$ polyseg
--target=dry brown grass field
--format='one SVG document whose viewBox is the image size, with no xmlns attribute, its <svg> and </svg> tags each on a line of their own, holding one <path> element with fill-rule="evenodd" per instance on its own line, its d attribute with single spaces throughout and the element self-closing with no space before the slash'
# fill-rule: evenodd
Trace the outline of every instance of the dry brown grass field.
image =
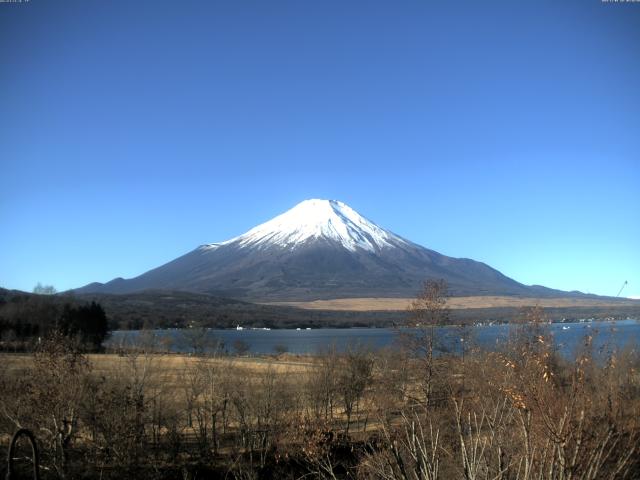
<svg viewBox="0 0 640 480">
<path fill-rule="evenodd" d="M 228 366 L 239 369 L 246 373 L 260 373 L 270 369 L 280 374 L 299 374 L 307 372 L 315 366 L 312 357 L 287 354 L 276 356 L 239 357 L 214 357 L 210 358 L 179 354 L 165 354 L 123 355 L 108 353 L 106 354 L 89 354 L 85 356 L 91 363 L 91 370 L 94 374 L 107 375 L 112 372 L 131 367 L 129 363 L 134 362 L 140 365 L 144 362 L 149 362 L 153 367 L 154 371 L 162 372 L 164 379 L 170 384 L 179 383 L 185 369 L 189 369 L 197 363 L 206 363 L 215 366 Z M 0 362 L 5 372 L 10 374 L 22 372 L 33 365 L 33 355 L 24 353 L 5 353 L 0 353 Z"/>
<path fill-rule="evenodd" d="M 519 324 L 504 350 L 488 352 L 473 346 L 473 338 L 467 338 L 465 355 L 435 355 L 434 329 L 428 325 L 408 337 L 402 348 L 372 352 L 365 349 L 343 352 L 330 351 L 311 356 L 199 356 L 154 353 L 152 349 L 109 354 L 80 354 L 73 342 L 59 337 L 45 340 L 37 352 L 27 354 L 0 354 L 0 450 L 5 449 L 11 434 L 19 427 L 32 429 L 42 450 L 43 479 L 181 479 L 224 478 L 232 480 L 270 478 L 294 479 L 415 480 L 460 479 L 542 480 L 640 478 L 640 355 L 634 350 L 613 350 L 604 357 L 595 357 L 588 337 L 575 360 L 559 358 L 543 321 L 529 324 Z"/>
<path fill-rule="evenodd" d="M 499 296 L 473 296 L 471 297 L 451 297 L 447 299 L 447 306 L 452 309 L 490 308 L 511 307 L 519 308 L 539 306 L 544 308 L 551 307 L 561 308 L 576 307 L 639 306 L 640 301 L 624 299 L 559 298 L 534 298 Z M 275 305 L 292 306 L 307 309 L 347 311 L 402 311 L 407 309 L 413 300 L 412 298 L 350 298 L 293 302 L 272 302 L 268 304 Z"/>
<path fill-rule="evenodd" d="M 276 356 L 242 357 L 212 357 L 177 354 L 164 354 L 152 353 L 123 355 L 107 353 L 108 354 L 86 354 L 90 367 L 90 374 L 95 377 L 102 377 L 110 379 L 120 378 L 137 373 L 146 376 L 145 381 L 157 387 L 162 387 L 163 395 L 182 401 L 185 393 L 186 375 L 196 369 L 208 369 L 231 372 L 249 382 L 269 372 L 273 372 L 288 381 L 295 383 L 304 381 L 306 376 L 317 366 L 312 357 L 287 354 Z M 0 361 L 5 373 L 10 376 L 23 374 L 34 366 L 33 355 L 23 354 L 0 353 Z"/>
</svg>

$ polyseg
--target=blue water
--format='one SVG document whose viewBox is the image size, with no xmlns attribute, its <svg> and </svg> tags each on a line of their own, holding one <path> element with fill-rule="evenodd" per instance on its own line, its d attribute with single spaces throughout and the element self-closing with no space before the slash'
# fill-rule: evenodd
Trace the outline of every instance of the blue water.
<svg viewBox="0 0 640 480">
<path fill-rule="evenodd" d="M 338 329 L 328 328 L 308 330 L 281 329 L 267 330 L 224 330 L 210 329 L 205 332 L 209 346 L 218 341 L 223 343 L 225 349 L 230 352 L 234 352 L 234 343 L 239 340 L 247 344 L 251 354 L 273 354 L 277 346 L 284 346 L 288 352 L 300 354 L 313 354 L 334 346 L 339 352 L 358 345 L 374 350 L 397 345 L 401 330 L 390 328 L 358 328 Z M 597 321 L 581 323 L 571 323 L 553 324 L 548 327 L 559 352 L 566 356 L 572 356 L 580 345 L 584 344 L 585 336 L 592 336 L 594 351 L 603 353 L 614 348 L 632 348 L 637 349 L 640 344 L 640 321 L 628 319 L 619 321 Z M 106 343 L 108 347 L 128 346 L 143 341 L 148 343 L 151 339 L 159 350 L 168 350 L 178 353 L 188 353 L 194 350 L 189 334 L 181 330 L 157 330 L 149 332 L 131 331 L 115 331 Z M 472 343 L 486 349 L 498 349 L 507 339 L 514 326 L 506 325 L 469 327 L 470 339 L 467 343 Z M 442 327 L 437 329 L 438 342 L 445 351 L 460 351 L 460 330 L 454 327 Z"/>
</svg>

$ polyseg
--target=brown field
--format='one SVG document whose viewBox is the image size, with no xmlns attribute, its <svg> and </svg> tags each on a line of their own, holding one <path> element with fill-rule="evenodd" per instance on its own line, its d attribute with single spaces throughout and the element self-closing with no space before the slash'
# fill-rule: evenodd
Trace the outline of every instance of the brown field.
<svg viewBox="0 0 640 480">
<path fill-rule="evenodd" d="M 315 366 L 310 357 L 291 355 L 287 354 L 276 357 L 263 356 L 259 357 L 219 357 L 209 358 L 178 354 L 151 354 L 141 355 L 134 359 L 135 355 L 122 356 L 117 354 L 88 354 L 87 356 L 92 368 L 92 373 L 99 375 L 105 375 L 121 370 L 130 368 L 132 360 L 141 367 L 144 361 L 150 363 L 153 367 L 153 371 L 160 374 L 165 385 L 180 384 L 183 377 L 184 371 L 198 363 L 207 362 L 238 369 L 246 373 L 259 374 L 269 370 L 289 375 L 306 373 Z M 32 365 L 33 356 L 29 354 L 20 354 L 0 353 L 0 362 L 6 373 L 17 373 Z"/>
<path fill-rule="evenodd" d="M 464 479 L 470 465 L 477 465 L 477 480 L 504 478 L 561 478 L 545 476 L 550 469 L 568 479 L 571 472 L 595 472 L 587 478 L 638 478 L 640 443 L 640 357 L 635 350 L 614 352 L 607 363 L 597 362 L 587 347 L 573 363 L 557 356 L 541 323 L 520 326 L 503 352 L 489 353 L 472 348 L 472 338 L 464 355 L 434 356 L 431 329 L 406 339 L 406 349 L 372 352 L 363 349 L 342 353 L 331 351 L 312 356 L 211 357 L 152 353 L 130 352 L 80 356 L 71 340 L 45 340 L 38 354 L 0 354 L 0 456 L 7 456 L 6 447 L 15 429 L 29 427 L 40 441 L 43 478 L 127 479 L 224 478 L 235 480 L 258 478 L 353 480 L 400 480 L 406 462 L 414 472 L 422 468 L 412 455 L 417 450 L 428 453 L 429 468 L 439 468 L 438 478 Z M 534 469 L 529 477 L 501 476 L 505 469 L 517 473 L 525 461 Z M 484 453 L 477 458 L 450 454 L 465 451 L 479 444 Z M 12 457 L 28 467 L 24 456 Z"/>
<path fill-rule="evenodd" d="M 448 306 L 452 309 L 518 307 L 529 307 L 533 306 L 563 308 L 574 307 L 639 306 L 640 301 L 625 299 L 615 299 L 607 300 L 576 298 L 536 298 L 497 296 L 474 296 L 470 297 L 453 297 L 448 299 Z M 293 302 L 271 302 L 270 305 L 282 305 L 314 310 L 357 311 L 399 311 L 406 310 L 413 299 L 409 298 L 381 298 L 351 298 Z"/>
</svg>

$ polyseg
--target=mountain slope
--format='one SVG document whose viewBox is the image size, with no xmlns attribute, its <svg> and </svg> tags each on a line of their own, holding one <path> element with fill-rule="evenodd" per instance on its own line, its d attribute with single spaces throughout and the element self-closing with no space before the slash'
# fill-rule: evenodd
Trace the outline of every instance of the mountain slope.
<svg viewBox="0 0 640 480">
<path fill-rule="evenodd" d="M 132 279 L 116 279 L 104 284 L 94 283 L 81 288 L 78 292 L 127 293 L 151 289 L 178 290 L 206 293 L 260 301 L 287 300 L 304 300 L 357 297 L 412 297 L 426 278 L 443 278 L 448 282 L 453 295 L 532 295 L 532 289 L 509 278 L 485 264 L 473 260 L 448 257 L 418 245 L 382 228 L 363 217 L 341 201 L 313 199 L 302 202 L 290 210 L 228 241 L 203 245 L 181 257 Z M 537 289 L 546 296 L 567 293 Z"/>
</svg>

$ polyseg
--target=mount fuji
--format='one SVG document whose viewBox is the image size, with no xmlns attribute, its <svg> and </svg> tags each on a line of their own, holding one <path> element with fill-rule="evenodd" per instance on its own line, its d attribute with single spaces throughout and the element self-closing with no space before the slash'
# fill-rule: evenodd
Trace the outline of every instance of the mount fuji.
<svg viewBox="0 0 640 480">
<path fill-rule="evenodd" d="M 494 295 L 529 296 L 568 296 L 568 293 L 537 286 L 525 286 L 483 263 L 469 259 L 448 257 L 414 243 L 376 225 L 340 201 L 313 199 L 304 201 L 282 214 L 232 239 L 219 243 L 206 244 L 172 261 L 132 279 L 117 278 L 105 284 L 92 283 L 75 291 L 79 293 L 131 293 L 146 290 L 176 290 L 211 294 L 255 301 L 301 301 L 361 297 L 414 297 L 425 278 L 446 279 L 451 295 L 464 296 Z"/>
</svg>

